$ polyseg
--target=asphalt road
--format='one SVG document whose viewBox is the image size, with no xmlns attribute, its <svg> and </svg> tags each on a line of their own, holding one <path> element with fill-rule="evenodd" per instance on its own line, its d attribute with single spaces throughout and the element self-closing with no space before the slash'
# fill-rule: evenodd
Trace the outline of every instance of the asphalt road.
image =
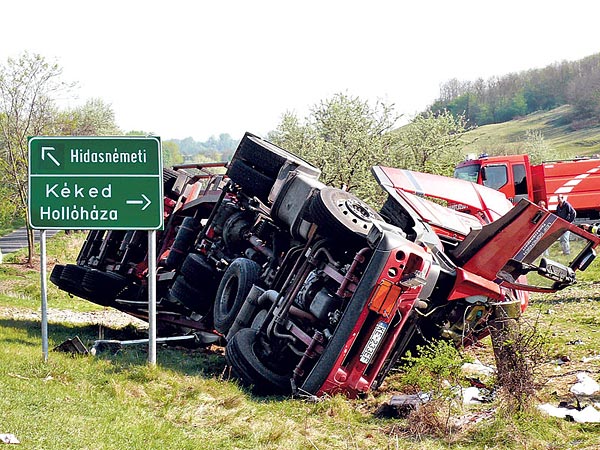
<svg viewBox="0 0 600 450">
<path fill-rule="evenodd" d="M 27 247 L 27 239 L 26 228 L 21 228 L 7 235 L 0 237 L 0 249 L 2 254 L 4 255 Z M 57 230 L 47 230 L 46 235 L 47 238 L 57 233 Z M 34 230 L 34 234 L 35 242 L 39 242 L 39 230 Z"/>
</svg>

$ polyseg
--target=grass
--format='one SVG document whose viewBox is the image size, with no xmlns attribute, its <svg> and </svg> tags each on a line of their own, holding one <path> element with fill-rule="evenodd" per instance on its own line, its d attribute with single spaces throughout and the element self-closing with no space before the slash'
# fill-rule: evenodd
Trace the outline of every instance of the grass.
<svg viewBox="0 0 600 450">
<path fill-rule="evenodd" d="M 490 153 L 491 149 L 506 150 L 506 154 L 515 153 L 524 153 L 523 146 L 526 130 L 537 130 L 541 132 L 544 138 L 544 142 L 552 149 L 557 158 L 569 158 L 577 155 L 584 156 L 600 153 L 600 126 L 577 129 L 573 129 L 570 124 L 565 118 L 571 114 L 571 106 L 562 106 L 550 111 L 544 111 L 528 115 L 522 118 L 503 123 L 486 125 L 466 133 L 465 140 L 472 143 L 464 148 L 464 153 L 474 153 L 478 154 L 486 152 Z"/>
<path fill-rule="evenodd" d="M 73 357 L 65 353 L 51 352 L 47 364 L 42 361 L 39 321 L 1 314 L 3 309 L 39 310 L 39 271 L 23 266 L 21 255 L 17 255 L 0 268 L 0 433 L 14 433 L 24 449 L 162 449 L 166 448 L 189 449 L 457 449 L 591 449 L 600 447 L 600 430 L 597 425 L 582 425 L 542 415 L 533 410 L 524 415 L 503 413 L 501 401 L 461 410 L 465 414 L 493 413 L 489 419 L 457 429 L 447 435 L 415 434 L 406 419 L 380 418 L 376 411 L 397 392 L 399 371 L 380 390 L 358 401 L 335 396 L 315 403 L 299 399 L 254 397 L 230 379 L 220 347 L 196 350 L 159 346 L 157 367 L 147 366 L 144 346 L 126 347 L 116 353 L 105 352 L 98 355 Z M 548 336 L 549 360 L 543 364 L 538 401 L 556 404 L 561 400 L 574 400 L 568 392 L 578 371 L 585 370 L 598 380 L 600 373 L 600 360 L 582 361 L 600 353 L 600 283 L 588 280 L 555 295 L 535 295 L 526 314 Z M 99 336 L 96 325 L 51 322 L 49 329 L 50 349 L 77 334 L 88 346 Z M 73 262 L 84 235 L 66 236 L 59 234 L 47 242 L 50 262 Z M 61 291 L 50 290 L 49 306 L 86 312 L 103 309 L 85 301 L 71 298 Z M 485 362 L 493 361 L 490 341 L 486 338 L 481 345 L 467 350 L 468 354 Z M 106 329 L 105 338 L 137 337 L 134 328 Z M 598 279 L 600 263 L 595 261 L 589 269 L 590 278 Z M 556 360 L 567 355 L 571 361 L 559 366 Z"/>
</svg>

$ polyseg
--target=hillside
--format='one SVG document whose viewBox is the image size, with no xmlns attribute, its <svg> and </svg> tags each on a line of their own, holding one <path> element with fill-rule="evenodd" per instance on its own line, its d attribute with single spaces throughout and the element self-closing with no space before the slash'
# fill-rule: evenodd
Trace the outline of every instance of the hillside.
<svg viewBox="0 0 600 450">
<path fill-rule="evenodd" d="M 573 111 L 571 106 L 562 106 L 549 111 L 542 111 L 503 123 L 481 126 L 465 134 L 465 140 L 470 143 L 464 149 L 466 153 L 478 153 L 501 154 L 522 153 L 526 130 L 539 130 L 543 135 L 545 143 L 552 149 L 556 159 L 573 157 L 577 155 L 584 156 L 600 153 L 600 126 L 575 129 L 569 117 Z"/>
</svg>

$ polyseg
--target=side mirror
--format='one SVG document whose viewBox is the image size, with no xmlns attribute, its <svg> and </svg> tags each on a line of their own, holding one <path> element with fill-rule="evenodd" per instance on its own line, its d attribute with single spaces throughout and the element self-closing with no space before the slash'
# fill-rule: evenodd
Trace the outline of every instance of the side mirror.
<svg viewBox="0 0 600 450">
<path fill-rule="evenodd" d="M 481 177 L 482 181 L 486 181 L 487 180 L 486 167 L 484 166 L 485 167 L 481 167 Z"/>
<path fill-rule="evenodd" d="M 581 254 L 575 262 L 577 270 L 585 271 L 594 260 L 596 256 L 595 250 L 593 249 L 589 249 L 589 250 Z"/>
<path fill-rule="evenodd" d="M 539 265 L 538 274 L 554 281 L 558 282 L 562 285 L 568 285 L 576 283 L 576 278 L 574 270 L 569 267 L 554 261 L 544 258 L 542 258 Z"/>
</svg>

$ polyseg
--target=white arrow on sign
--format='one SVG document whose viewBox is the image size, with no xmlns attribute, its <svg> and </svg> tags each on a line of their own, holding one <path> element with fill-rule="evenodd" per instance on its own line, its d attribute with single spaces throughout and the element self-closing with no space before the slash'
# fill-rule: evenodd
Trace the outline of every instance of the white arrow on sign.
<svg viewBox="0 0 600 450">
<path fill-rule="evenodd" d="M 46 156 L 51 160 L 58 166 L 60 166 L 60 162 L 52 155 L 51 151 L 55 151 L 55 148 L 53 147 L 42 146 L 41 150 L 42 150 L 41 158 L 44 160 L 46 159 Z"/>
<path fill-rule="evenodd" d="M 142 193 L 143 200 L 126 200 L 126 204 L 135 205 L 140 205 L 144 204 L 144 205 L 141 210 L 145 210 L 151 203 L 151 201 L 148 197 L 143 194 Z M 145 200 L 145 205 L 144 203 Z"/>
</svg>

